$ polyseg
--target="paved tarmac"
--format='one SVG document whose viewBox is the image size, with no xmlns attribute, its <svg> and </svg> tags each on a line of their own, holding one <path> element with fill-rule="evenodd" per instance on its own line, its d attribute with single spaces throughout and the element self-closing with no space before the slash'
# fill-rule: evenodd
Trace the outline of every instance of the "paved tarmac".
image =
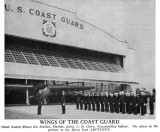
<svg viewBox="0 0 160 132">
<path fill-rule="evenodd" d="M 43 105 L 42 108 L 42 115 L 37 115 L 37 107 L 39 106 L 15 106 L 5 107 L 5 119 L 155 119 L 155 115 L 149 115 L 149 110 L 146 111 L 148 112 L 145 116 L 129 114 L 124 114 L 118 113 L 120 114 L 114 113 L 110 113 L 93 111 L 83 110 L 77 110 L 75 105 L 66 105 L 66 114 L 62 114 L 62 112 L 61 105 Z"/>
</svg>

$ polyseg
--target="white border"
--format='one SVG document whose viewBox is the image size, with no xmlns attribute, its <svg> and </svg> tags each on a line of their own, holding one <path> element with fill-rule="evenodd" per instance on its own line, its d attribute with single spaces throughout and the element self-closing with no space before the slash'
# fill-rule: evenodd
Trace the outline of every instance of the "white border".
<svg viewBox="0 0 160 132">
<path fill-rule="evenodd" d="M 26 125 L 34 124 L 36 125 L 40 125 L 39 120 L 4 120 L 4 19 L 3 21 L 4 15 L 4 10 L 1 9 L 4 9 L 4 4 L 1 0 L 0 7 L 0 16 L 1 20 L 0 29 L 0 51 L 1 71 L 0 80 L 0 84 L 1 88 L 0 93 L 0 116 L 0 131 L 6 132 L 10 132 L 17 131 L 15 132 L 21 131 L 26 132 L 30 131 L 47 132 L 47 130 L 43 129 L 22 129 L 1 129 L 1 125 L 21 125 L 19 124 Z M 159 16 L 160 8 L 160 1 L 158 0 L 156 2 L 156 91 L 157 95 L 156 106 L 156 119 L 154 120 L 120 120 L 120 124 L 127 125 L 141 125 L 159 125 L 159 128 L 160 128 L 160 113 L 159 115 L 160 109 L 159 100 L 159 96 L 160 90 L 159 92 L 160 84 L 160 80 L 159 82 L 160 76 L 160 37 L 160 20 Z M 149 129 L 148 128 L 146 129 L 115 129 L 110 131 L 118 131 L 123 130 L 123 132 L 134 131 L 152 131 L 156 132 L 160 130 L 160 129 Z"/>
</svg>

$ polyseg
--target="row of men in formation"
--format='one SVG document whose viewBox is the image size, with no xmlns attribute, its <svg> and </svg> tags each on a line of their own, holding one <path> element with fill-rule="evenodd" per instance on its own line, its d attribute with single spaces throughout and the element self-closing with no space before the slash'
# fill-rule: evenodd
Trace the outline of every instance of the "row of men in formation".
<svg viewBox="0 0 160 132">
<path fill-rule="evenodd" d="M 114 94 L 105 92 L 105 94 L 102 93 L 98 94 L 89 94 L 85 95 L 80 92 L 76 94 L 76 105 L 77 109 L 83 110 L 96 111 L 116 113 L 120 113 L 125 114 L 125 113 L 137 115 L 138 114 L 145 115 L 147 112 L 147 104 L 149 101 L 150 115 L 152 115 L 154 114 L 154 110 L 155 96 L 152 91 L 148 96 L 145 92 L 141 92 L 140 94 L 133 94 L 133 92 L 128 93 L 124 93 L 124 91 L 120 91 L 122 92 L 116 93 Z"/>
</svg>

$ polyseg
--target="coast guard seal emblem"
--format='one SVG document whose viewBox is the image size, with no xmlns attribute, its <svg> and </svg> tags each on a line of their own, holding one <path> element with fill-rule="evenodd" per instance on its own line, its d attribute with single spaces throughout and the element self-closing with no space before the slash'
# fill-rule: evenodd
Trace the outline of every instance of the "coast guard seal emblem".
<svg viewBox="0 0 160 132">
<path fill-rule="evenodd" d="M 56 37 L 56 23 L 54 22 L 49 22 L 45 20 L 43 20 L 43 26 L 42 31 L 44 36 L 51 37 Z"/>
</svg>

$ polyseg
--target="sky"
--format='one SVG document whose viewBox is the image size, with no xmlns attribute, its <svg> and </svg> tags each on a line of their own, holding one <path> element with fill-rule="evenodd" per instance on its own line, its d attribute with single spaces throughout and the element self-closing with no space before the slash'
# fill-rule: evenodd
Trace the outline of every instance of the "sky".
<svg viewBox="0 0 160 132">
<path fill-rule="evenodd" d="M 104 30 L 117 38 L 121 40 L 125 40 L 136 49 L 136 76 L 140 82 L 141 83 L 140 88 L 144 87 L 148 89 L 150 89 L 155 86 L 155 0 L 55 0 L 51 2 L 56 6 L 75 12 L 76 12 L 78 17 Z"/>
</svg>

